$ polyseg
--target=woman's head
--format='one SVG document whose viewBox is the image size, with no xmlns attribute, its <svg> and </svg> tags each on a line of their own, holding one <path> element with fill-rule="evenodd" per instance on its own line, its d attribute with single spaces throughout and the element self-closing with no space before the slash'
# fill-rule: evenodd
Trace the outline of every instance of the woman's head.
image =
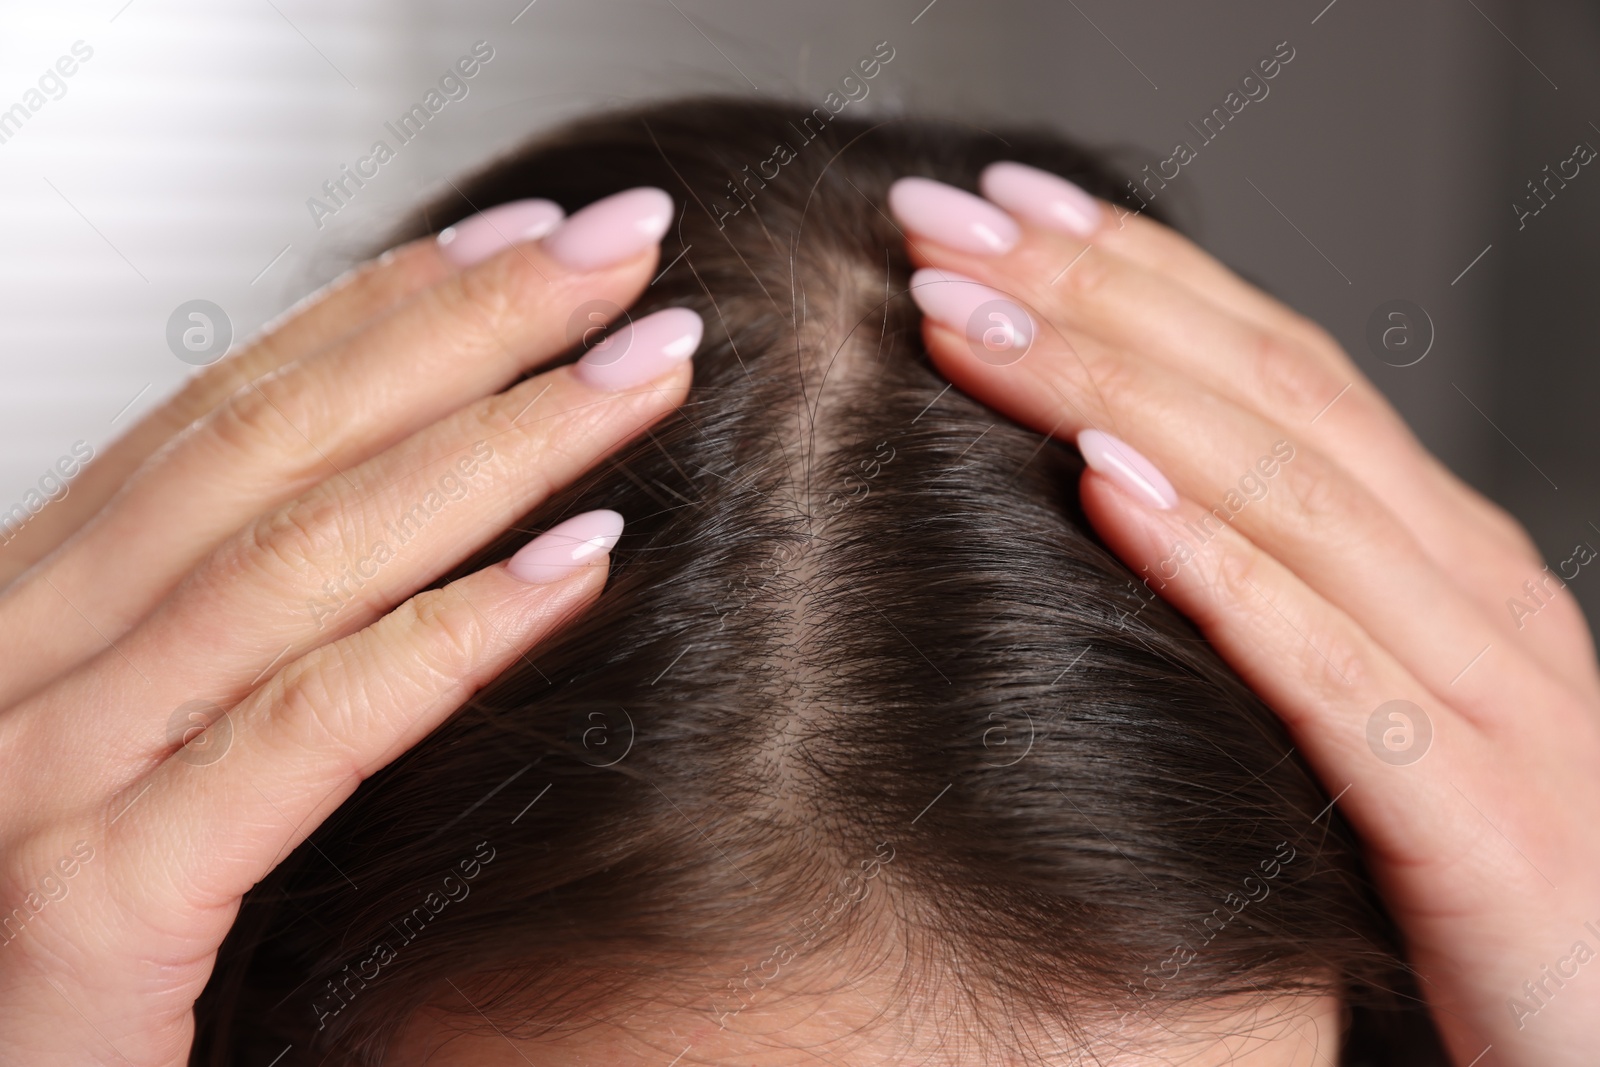
<svg viewBox="0 0 1600 1067">
<path fill-rule="evenodd" d="M 1268 1035 L 1338 1025 L 1341 1002 L 1361 1020 L 1354 1039 L 1432 1043 L 1352 838 L 1276 719 L 1191 628 L 1096 543 L 1075 507 L 1076 454 L 983 409 L 940 379 L 923 353 L 900 234 L 883 210 L 891 181 L 917 174 L 972 189 L 985 164 L 1007 158 L 1052 170 L 1113 201 L 1121 184 L 1099 161 L 1053 136 L 901 120 L 874 125 L 801 108 L 704 100 L 581 122 L 493 166 L 426 213 L 419 234 L 500 202 L 539 195 L 572 209 L 630 186 L 659 185 L 682 205 L 657 278 L 631 314 L 689 305 L 707 322 L 689 402 L 619 456 L 527 517 L 523 531 L 599 506 L 628 517 L 607 591 L 595 608 L 476 697 L 459 716 L 371 781 L 249 898 L 202 1006 L 202 1047 L 219 1064 L 295 1044 L 342 1062 L 418 1062 L 448 1034 L 463 1034 L 430 1062 L 496 1062 L 510 1050 L 535 1062 L 670 1062 L 888 1062 L 1210 1062 L 1198 1050 L 1222 1033 L 1275 1054 Z M 509 555 L 526 534 L 513 531 L 459 571 Z M 599 308 L 574 308 L 572 337 L 583 335 Z"/>
</svg>

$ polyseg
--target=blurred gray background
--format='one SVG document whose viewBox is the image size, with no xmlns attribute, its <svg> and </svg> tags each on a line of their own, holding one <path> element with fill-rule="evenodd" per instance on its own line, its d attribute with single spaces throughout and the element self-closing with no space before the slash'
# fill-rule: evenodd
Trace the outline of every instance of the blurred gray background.
<svg viewBox="0 0 1600 1067">
<path fill-rule="evenodd" d="M 167 319 L 182 302 L 203 297 L 223 307 L 241 338 L 333 274 L 420 198 L 547 124 L 605 105 L 704 90 L 797 97 L 814 103 L 880 40 L 897 50 L 861 108 L 1048 123 L 1141 165 L 1161 159 L 1263 58 L 1287 41 L 1295 57 L 1164 192 L 1162 202 L 1222 258 L 1329 327 L 1448 465 L 1527 522 L 1553 566 L 1584 541 L 1600 548 L 1596 340 L 1600 167 L 1583 167 L 1533 216 L 1513 207 L 1582 141 L 1600 149 L 1600 7 L 1571 0 L 1308 0 L 1199 3 L 1176 0 L 816 0 L 782 4 L 749 0 L 342 0 L 57 0 L 0 11 L 0 109 L 11 107 L 77 42 L 93 52 L 0 147 L 5 242 L 0 289 L 0 511 L 14 503 L 79 439 L 100 448 L 194 372 L 167 349 Z M 322 229 L 305 206 L 480 39 L 495 49 L 483 72 Z M 1376 308 L 1398 298 L 1422 306 L 1435 334 L 1425 359 L 1407 367 L 1368 350 L 1367 325 Z M 1570 588 L 1600 619 L 1600 579 L 1585 568 Z"/>
</svg>

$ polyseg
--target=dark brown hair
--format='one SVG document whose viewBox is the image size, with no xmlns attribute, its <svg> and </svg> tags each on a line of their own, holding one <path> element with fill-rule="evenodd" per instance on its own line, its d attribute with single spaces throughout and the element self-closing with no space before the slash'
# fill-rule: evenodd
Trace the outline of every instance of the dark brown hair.
<svg viewBox="0 0 1600 1067">
<path fill-rule="evenodd" d="M 422 235 L 494 204 L 538 195 L 572 210 L 629 186 L 658 185 L 680 201 L 682 216 L 663 244 L 662 271 L 631 314 L 688 305 L 708 324 L 688 404 L 444 580 L 506 557 L 533 532 L 586 508 L 612 507 L 628 518 L 603 598 L 585 617 L 502 676 L 438 731 L 372 779 L 248 897 L 200 1006 L 196 1063 L 263 1065 L 292 1042 L 291 1062 L 375 1063 L 407 1014 L 457 985 L 505 1032 L 561 1031 L 643 998 L 676 1002 L 726 1022 L 756 995 L 780 996 L 785 962 L 892 928 L 915 956 L 903 983 L 954 982 L 1003 1037 L 1023 1019 L 1054 1019 L 1090 1039 L 1134 1013 L 1177 1012 L 1222 996 L 1328 989 L 1350 1006 L 1345 1064 L 1444 1062 L 1354 838 L 1275 717 L 1184 621 L 1095 541 L 1076 504 L 1077 453 L 1000 417 L 946 385 L 923 351 L 902 236 L 883 210 L 891 181 L 919 174 L 972 190 L 984 165 L 1005 158 L 1052 170 L 1113 201 L 1126 187 L 1104 163 L 1054 134 L 900 118 L 874 123 L 788 105 L 695 99 L 577 122 L 492 166 L 431 207 L 404 236 Z"/>
</svg>

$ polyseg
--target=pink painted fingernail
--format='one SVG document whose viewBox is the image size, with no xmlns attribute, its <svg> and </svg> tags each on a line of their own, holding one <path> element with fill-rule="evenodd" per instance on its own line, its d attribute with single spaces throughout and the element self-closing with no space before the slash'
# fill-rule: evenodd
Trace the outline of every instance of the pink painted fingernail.
<svg viewBox="0 0 1600 1067">
<path fill-rule="evenodd" d="M 574 366 L 575 376 L 591 387 L 611 393 L 649 382 L 686 360 L 697 350 L 703 334 L 703 319 L 692 309 L 678 307 L 661 310 L 624 325 L 593 346 Z"/>
<path fill-rule="evenodd" d="M 561 223 L 565 213 L 557 203 L 542 199 L 528 199 L 497 205 L 445 229 L 438 234 L 437 240 L 440 251 L 446 259 L 459 267 L 469 267 L 516 243 L 537 240 L 547 235 Z"/>
<path fill-rule="evenodd" d="M 1176 506 L 1178 499 L 1176 491 L 1166 477 L 1144 456 L 1119 438 L 1099 430 L 1087 429 L 1080 432 L 1077 438 L 1077 445 L 1087 465 L 1096 472 L 1104 475 L 1143 502 L 1161 510 L 1167 510 Z"/>
<path fill-rule="evenodd" d="M 653 187 L 639 187 L 608 196 L 577 211 L 544 240 L 543 247 L 554 260 L 575 270 L 591 270 L 624 260 L 659 242 L 672 223 L 675 211 L 674 201 L 665 191 Z"/>
<path fill-rule="evenodd" d="M 905 177 L 894 182 L 888 193 L 890 212 L 907 228 L 957 250 L 983 255 L 1000 255 L 1015 246 L 1020 236 L 1020 229 L 1014 219 L 982 198 L 945 183 L 918 177 Z"/>
<path fill-rule="evenodd" d="M 541 534 L 515 553 L 507 562 L 507 570 L 516 578 L 532 584 L 548 584 L 571 574 L 589 562 L 594 556 L 608 552 L 616 543 L 624 526 L 624 518 L 615 511 L 602 509 L 584 513 L 562 522 Z"/>
<path fill-rule="evenodd" d="M 1035 323 L 1027 311 L 999 291 L 958 273 L 932 268 L 923 268 L 914 272 L 910 280 L 910 292 L 916 304 L 929 317 L 954 330 L 965 334 L 975 355 L 984 362 L 999 366 L 1015 363 L 1025 355 L 1037 335 Z"/>
<path fill-rule="evenodd" d="M 989 165 L 982 173 L 979 184 L 984 196 L 1009 211 L 1043 227 L 1059 230 L 1079 237 L 1088 236 L 1098 227 L 1102 213 L 1099 203 L 1080 187 L 1050 172 L 1014 162 L 1004 161 Z"/>
</svg>

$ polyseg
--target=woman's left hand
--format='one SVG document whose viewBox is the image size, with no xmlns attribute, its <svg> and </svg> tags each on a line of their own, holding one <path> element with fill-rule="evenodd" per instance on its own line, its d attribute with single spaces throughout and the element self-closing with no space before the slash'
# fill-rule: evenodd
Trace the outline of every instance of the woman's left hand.
<svg viewBox="0 0 1600 1067">
<path fill-rule="evenodd" d="M 1593 640 L 1573 599 L 1515 521 L 1459 481 L 1431 456 L 1325 331 L 1248 285 L 1178 234 L 1031 168 L 999 163 L 984 172 L 985 199 L 919 178 L 897 182 L 889 200 L 920 270 L 911 284 L 934 362 L 958 387 L 1021 422 L 1079 444 L 1089 465 L 1081 485 L 1084 506 L 1100 534 L 1149 587 L 1187 614 L 1240 675 L 1274 708 L 1358 835 L 1454 1061 L 1461 1066 L 1592 1064 L 1600 1042 L 1600 698 Z M 1582 543 L 1556 569 L 1570 581 L 1596 554 Z"/>
</svg>

